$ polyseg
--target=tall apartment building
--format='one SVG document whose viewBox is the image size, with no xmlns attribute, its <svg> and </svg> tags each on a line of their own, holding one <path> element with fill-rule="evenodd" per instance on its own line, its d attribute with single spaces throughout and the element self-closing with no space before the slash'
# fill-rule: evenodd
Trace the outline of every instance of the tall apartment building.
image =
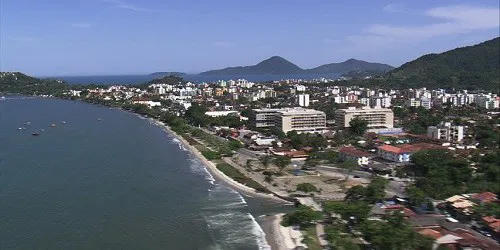
<svg viewBox="0 0 500 250">
<path fill-rule="evenodd" d="M 255 127 L 260 128 L 265 128 L 276 127 L 285 133 L 294 130 L 300 133 L 310 133 L 319 132 L 326 129 L 326 116 L 324 112 L 318 111 L 312 109 L 296 108 L 287 108 L 283 109 L 253 109 L 254 114 L 251 120 Z"/>
<path fill-rule="evenodd" d="M 345 127 L 350 127 L 349 123 L 352 119 L 357 118 L 363 119 L 367 121 L 369 128 L 393 128 L 394 120 L 394 115 L 392 109 L 380 108 L 369 108 L 365 107 L 358 109 L 352 107 L 347 109 L 340 109 L 335 111 L 335 122 L 338 126 Z"/>
<path fill-rule="evenodd" d="M 299 94 L 297 97 L 297 102 L 300 107 L 308 107 L 310 102 L 309 101 L 309 94 Z"/>
<path fill-rule="evenodd" d="M 464 127 L 462 126 L 451 126 L 451 123 L 445 123 L 438 126 L 432 126 L 428 127 L 427 132 L 427 137 L 440 140 L 452 141 L 459 142 L 463 140 L 464 136 Z"/>
</svg>

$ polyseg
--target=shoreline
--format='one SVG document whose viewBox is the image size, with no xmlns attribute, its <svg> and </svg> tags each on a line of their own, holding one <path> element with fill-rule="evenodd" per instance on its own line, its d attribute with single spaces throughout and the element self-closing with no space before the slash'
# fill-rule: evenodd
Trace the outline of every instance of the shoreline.
<svg viewBox="0 0 500 250">
<path fill-rule="evenodd" d="M 285 204 L 291 204 L 291 202 L 282 199 L 272 194 L 259 193 L 254 189 L 237 182 L 216 168 L 216 165 L 212 162 L 208 160 L 194 147 L 187 142 L 184 138 L 173 131 L 166 125 L 162 122 L 153 118 L 149 118 L 154 124 L 164 129 L 180 142 L 183 146 L 199 160 L 201 161 L 207 170 L 216 180 L 221 182 L 231 188 L 245 197 L 260 198 L 268 200 L 273 202 Z M 287 245 L 291 244 L 285 241 L 288 239 L 283 236 L 280 223 L 283 213 L 270 215 L 265 215 L 263 219 L 256 220 L 258 223 L 265 235 L 265 239 L 271 250 L 288 250 Z"/>
<path fill-rule="evenodd" d="M 240 183 L 234 180 L 217 169 L 216 165 L 212 162 L 208 160 L 194 147 L 187 142 L 184 138 L 173 131 L 166 125 L 162 122 L 156 119 L 148 118 L 155 124 L 160 127 L 163 128 L 175 138 L 179 140 L 186 149 L 202 162 L 211 175 L 217 180 L 222 182 L 235 190 L 245 196 L 253 198 L 257 197 L 259 198 L 263 198 L 277 202 L 287 204 L 293 204 L 290 202 L 285 200 L 278 197 L 273 194 L 267 194 L 258 192 L 254 189 Z"/>
</svg>

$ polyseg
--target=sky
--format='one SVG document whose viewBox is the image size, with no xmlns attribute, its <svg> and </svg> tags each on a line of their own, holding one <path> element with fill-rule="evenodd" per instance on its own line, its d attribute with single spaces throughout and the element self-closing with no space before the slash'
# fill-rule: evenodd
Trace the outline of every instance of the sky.
<svg viewBox="0 0 500 250">
<path fill-rule="evenodd" d="M 253 65 L 274 55 L 279 55 L 303 68 L 312 68 L 326 63 L 339 62 L 352 58 L 397 66 L 429 53 L 439 53 L 453 48 L 476 44 L 499 36 L 499 0 L 454 1 L 450 0 L 389 1 L 373 0 L 258 0 L 246 1 L 224 0 L 192 0 L 188 1 L 144 0 L 0 0 L 0 71 L 17 71 L 36 76 L 135 74 L 146 74 L 159 71 L 176 71 L 194 73 L 231 66 Z"/>
</svg>

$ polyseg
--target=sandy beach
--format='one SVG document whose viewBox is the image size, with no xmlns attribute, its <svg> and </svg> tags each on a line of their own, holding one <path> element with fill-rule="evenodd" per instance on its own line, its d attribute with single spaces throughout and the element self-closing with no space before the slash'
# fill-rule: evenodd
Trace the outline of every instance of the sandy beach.
<svg viewBox="0 0 500 250">
<path fill-rule="evenodd" d="M 212 175 L 216 179 L 222 182 L 232 188 L 236 191 L 248 197 L 256 197 L 265 198 L 271 200 L 275 202 L 284 203 L 290 204 L 291 202 L 282 199 L 272 194 L 266 194 L 258 192 L 254 189 L 237 182 L 232 179 L 216 168 L 215 164 L 212 162 L 207 160 L 196 148 L 192 146 L 183 138 L 170 129 L 170 128 L 160 121 L 153 119 L 151 119 L 155 124 L 163 128 L 170 133 L 181 142 L 183 146 L 187 149 L 205 165 L 207 169 Z"/>
</svg>

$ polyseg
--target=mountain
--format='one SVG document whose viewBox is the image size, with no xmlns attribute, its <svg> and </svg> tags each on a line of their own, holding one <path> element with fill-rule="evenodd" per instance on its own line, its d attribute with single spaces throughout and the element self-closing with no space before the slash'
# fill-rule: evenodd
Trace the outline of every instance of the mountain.
<svg viewBox="0 0 500 250">
<path fill-rule="evenodd" d="M 272 57 L 252 66 L 248 66 L 230 67 L 222 69 L 216 70 L 212 70 L 200 73 L 200 75 L 268 75 L 291 74 L 298 74 L 303 72 L 303 69 L 283 58 L 278 56 L 274 56 Z"/>
<path fill-rule="evenodd" d="M 155 78 L 161 78 L 163 77 L 172 75 L 177 76 L 182 76 L 186 75 L 186 73 L 178 72 L 154 72 L 149 75 Z"/>
<path fill-rule="evenodd" d="M 283 58 L 278 56 L 274 56 L 255 65 L 251 66 L 230 67 L 217 70 L 212 70 L 200 73 L 200 75 L 268 75 L 291 74 L 314 74 L 345 73 L 353 71 L 369 71 L 380 70 L 385 72 L 394 68 L 389 65 L 377 63 L 373 63 L 352 59 L 339 63 L 334 63 L 323 65 L 313 69 L 303 69 Z"/>
<path fill-rule="evenodd" d="M 356 71 L 389 71 L 395 68 L 391 66 L 386 64 L 377 63 L 373 63 L 360 60 L 353 59 L 349 59 L 345 61 L 338 63 L 333 63 L 322 65 L 318 67 L 312 69 L 306 70 L 307 73 L 314 74 L 337 73 L 344 73 Z"/>
<path fill-rule="evenodd" d="M 455 49 L 439 54 L 429 54 L 404 64 L 400 67 L 393 70 L 384 76 L 384 81 L 391 83 L 400 83 L 410 87 L 430 87 L 475 89 L 494 90 L 499 91 L 500 81 L 500 37 L 479 44 Z"/>
</svg>

